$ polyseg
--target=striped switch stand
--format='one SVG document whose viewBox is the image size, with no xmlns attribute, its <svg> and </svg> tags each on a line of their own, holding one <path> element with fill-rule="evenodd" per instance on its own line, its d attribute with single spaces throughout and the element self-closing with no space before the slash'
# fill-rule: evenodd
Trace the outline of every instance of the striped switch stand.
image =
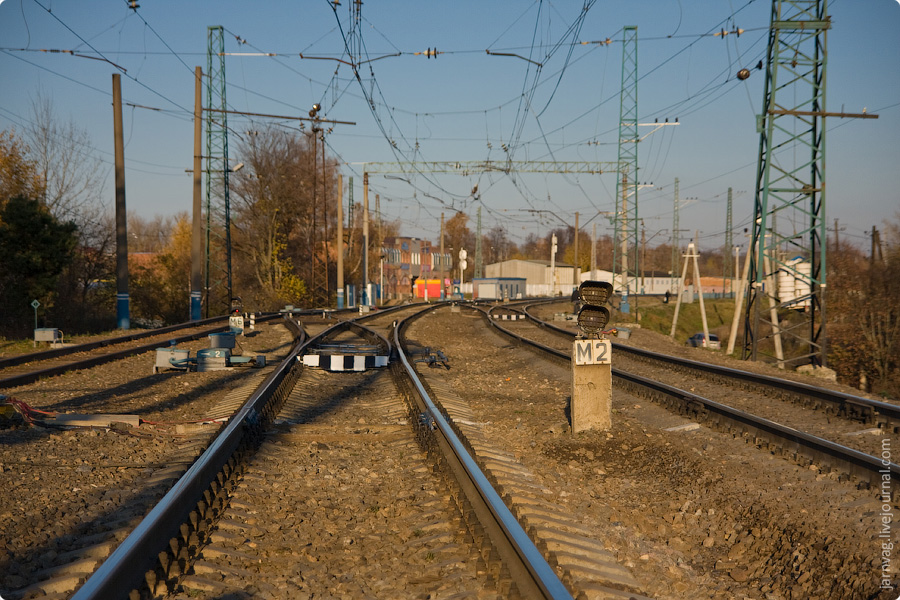
<svg viewBox="0 0 900 600">
<path fill-rule="evenodd" d="M 388 362 L 388 356 L 358 355 L 331 355 L 307 354 L 302 357 L 302 361 L 305 366 L 320 368 L 331 371 L 355 371 L 360 372 L 368 369 L 387 366 Z"/>
</svg>

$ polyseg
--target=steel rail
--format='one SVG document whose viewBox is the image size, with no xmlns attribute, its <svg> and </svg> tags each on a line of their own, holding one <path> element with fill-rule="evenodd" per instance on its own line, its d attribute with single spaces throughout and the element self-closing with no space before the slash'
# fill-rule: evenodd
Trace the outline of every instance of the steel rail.
<svg viewBox="0 0 900 600">
<path fill-rule="evenodd" d="M 160 347 L 161 342 L 157 341 L 97 356 L 90 357 L 85 359 L 0 379 L 0 389 L 16 387 L 33 383 L 41 379 L 62 374 L 70 371 L 89 368 L 131 356 L 155 350 Z M 199 339 L 210 334 L 227 330 L 228 326 L 216 327 L 191 334 L 172 338 L 169 340 L 179 343 Z M 280 315 L 276 313 L 267 315 L 256 321 L 261 322 L 277 319 Z"/>
<path fill-rule="evenodd" d="M 432 399 L 402 348 L 401 335 L 412 319 L 422 315 L 424 311 L 405 320 L 394 331 L 394 344 L 407 375 L 412 382 L 422 405 L 435 424 L 439 443 L 464 493 L 478 516 L 485 530 L 492 533 L 490 538 L 501 557 L 521 595 L 526 598 L 571 599 L 572 595 L 559 579 L 488 480 L 455 432 L 451 424 Z"/>
<path fill-rule="evenodd" d="M 165 550 L 171 539 L 178 536 L 181 527 L 209 487 L 247 437 L 256 434 L 265 420 L 266 407 L 278 390 L 296 368 L 297 358 L 312 341 L 301 339 L 299 343 L 254 392 L 202 454 L 129 535 L 73 596 L 71 600 L 103 600 L 125 597 L 133 590 L 142 586 L 141 580 L 155 568 L 161 552 Z"/>
<path fill-rule="evenodd" d="M 666 363 L 684 369 L 692 370 L 732 380 L 737 380 L 765 391 L 775 391 L 780 394 L 789 393 L 796 397 L 826 403 L 834 408 L 836 413 L 873 422 L 879 422 L 878 416 L 884 417 L 881 421 L 896 433 L 900 432 L 900 406 L 880 401 L 780 378 L 654 352 L 618 343 L 612 342 L 613 349 L 643 359 Z M 524 311 L 527 317 L 539 325 L 573 338 L 577 336 L 575 332 L 542 320 L 530 313 L 526 307 Z"/>
<path fill-rule="evenodd" d="M 297 345 L 256 390 L 201 455 L 160 501 L 73 596 L 72 600 L 103 600 L 127 596 L 133 590 L 143 586 L 142 580 L 148 572 L 155 570 L 170 541 L 183 533 L 182 529 L 197 504 L 217 481 L 220 488 L 223 482 L 220 475 L 233 460 L 235 453 L 251 438 L 256 437 L 277 410 L 273 405 L 279 392 L 282 400 L 288 393 L 282 390 L 283 383 L 292 386 L 299 368 L 298 358 L 309 348 L 343 330 L 354 329 L 371 342 L 383 344 L 390 353 L 391 345 L 387 338 L 375 331 L 351 320 L 337 322 L 314 337 L 306 339 L 299 324 L 285 314 L 285 320 L 296 328 L 301 337 Z"/>
<path fill-rule="evenodd" d="M 314 337 L 300 342 L 272 372 L 187 471 L 110 556 L 73 596 L 73 600 L 103 600 L 128 596 L 134 590 L 156 585 L 148 579 L 162 566 L 164 577 L 171 577 L 167 567 L 181 560 L 180 551 L 171 547 L 174 539 L 190 537 L 186 521 L 204 519 L 195 515 L 195 507 L 205 501 L 211 505 L 210 489 L 222 489 L 226 478 L 236 470 L 234 455 L 258 437 L 278 408 L 272 405 L 287 395 L 286 387 L 293 386 L 300 369 L 298 358 L 315 344 L 343 330 L 356 329 L 368 339 L 382 341 L 390 351 L 391 343 L 375 331 L 352 321 L 339 321 Z M 550 584 L 544 584 L 551 593 L 540 597 L 567 599 L 571 597 L 487 481 L 457 438 L 456 445 L 474 473 L 480 473 L 479 485 L 493 494 L 493 502 L 498 503 L 497 513 L 505 511 L 510 528 L 519 528 L 514 541 L 538 566 L 533 568 Z M 432 415 L 449 431 L 453 431 L 434 406 Z M 174 559 L 166 554 L 169 549 L 177 555 Z M 528 589 L 524 582 L 516 581 L 520 588 Z M 435 304 L 418 313 L 423 314 Z M 404 363 L 411 368 L 404 355 Z M 421 388 L 421 383 L 416 379 L 416 385 Z"/>
<path fill-rule="evenodd" d="M 732 430 L 735 425 L 747 434 L 752 434 L 754 443 L 759 446 L 765 445 L 789 454 L 801 454 L 813 462 L 832 468 L 839 468 L 849 474 L 867 482 L 871 486 L 880 489 L 885 476 L 889 476 L 892 495 L 900 492 L 900 465 L 780 424 L 770 420 L 742 411 L 678 388 L 614 368 L 611 375 L 619 385 L 623 384 L 629 391 L 646 395 L 656 401 L 661 401 L 681 413 L 714 425 L 723 430 Z M 571 355 L 522 336 L 502 326 L 483 311 L 479 311 L 489 325 L 506 335 L 561 360 L 571 362 Z"/>
<path fill-rule="evenodd" d="M 85 343 L 66 346 L 3 358 L 0 358 L 0 369 L 30 362 L 37 362 L 77 353 L 89 351 L 102 347 L 156 336 L 185 329 L 213 324 L 228 319 L 231 315 L 221 315 L 195 321 L 190 321 L 169 326 L 142 331 Z M 314 309 L 299 309 L 294 311 L 266 312 L 255 313 L 257 321 L 262 322 L 276 318 L 281 315 L 288 314 L 304 315 L 317 314 L 324 311 Z M 329 311 L 329 314 L 349 312 L 350 308 L 336 311 Z"/>
<path fill-rule="evenodd" d="M 38 362 L 76 353 L 88 351 L 107 346 L 164 334 L 189 328 L 209 325 L 227 319 L 228 315 L 208 318 L 203 320 L 187 322 L 165 327 L 133 333 L 101 340 L 24 354 L 0 359 L 0 369 L 30 362 Z"/>
</svg>

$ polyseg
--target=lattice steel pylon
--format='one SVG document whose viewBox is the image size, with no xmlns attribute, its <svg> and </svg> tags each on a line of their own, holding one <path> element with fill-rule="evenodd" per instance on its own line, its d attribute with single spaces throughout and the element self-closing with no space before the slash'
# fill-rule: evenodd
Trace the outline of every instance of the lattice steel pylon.
<svg viewBox="0 0 900 600">
<path fill-rule="evenodd" d="M 827 0 L 773 0 L 772 5 L 763 109 L 757 123 L 760 139 L 754 218 L 749 252 L 751 260 L 745 317 L 743 358 L 757 360 L 760 354 L 774 354 L 780 365 L 826 365 L 825 294 L 826 284 L 825 145 L 825 107 L 826 39 L 831 20 L 826 14 Z M 782 232 L 769 225 L 777 213 Z M 791 285 L 778 291 L 778 279 Z"/>
<path fill-rule="evenodd" d="M 208 30 L 206 128 L 206 244 L 205 279 L 205 313 L 209 318 L 211 309 L 226 312 L 230 309 L 233 291 L 232 280 L 229 181 L 227 112 L 226 100 L 224 41 L 223 26 L 209 26 Z"/>
<path fill-rule="evenodd" d="M 614 272 L 617 259 L 621 261 L 621 283 L 626 299 L 632 290 L 637 290 L 636 279 L 639 275 L 638 234 L 638 144 L 639 140 L 637 112 L 638 100 L 637 87 L 638 77 L 637 54 L 637 26 L 625 26 L 623 36 L 622 77 L 620 99 L 618 158 L 620 173 L 617 184 L 616 205 L 621 203 L 615 223 L 615 237 L 618 242 L 614 247 Z"/>
</svg>

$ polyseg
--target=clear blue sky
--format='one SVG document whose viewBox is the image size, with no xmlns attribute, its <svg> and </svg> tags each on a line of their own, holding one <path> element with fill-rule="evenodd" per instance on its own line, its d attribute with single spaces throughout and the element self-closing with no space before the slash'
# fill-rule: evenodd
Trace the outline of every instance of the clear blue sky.
<svg viewBox="0 0 900 600">
<path fill-rule="evenodd" d="M 103 200 L 113 207 L 111 75 L 119 71 L 109 62 L 37 50 L 68 50 L 105 59 L 128 70 L 122 78 L 124 102 L 165 110 L 125 108 L 127 209 L 145 217 L 190 210 L 193 143 L 193 67 L 206 67 L 207 26 L 223 25 L 227 53 L 278 53 L 276 57 L 230 55 L 226 58 L 227 100 L 233 110 L 304 116 L 314 102 L 322 103 L 324 118 L 357 123 L 336 126 L 327 138 L 330 149 L 354 178 L 356 202 L 362 202 L 362 163 L 399 160 L 450 161 L 503 160 L 505 143 L 516 160 L 616 161 L 623 26 L 638 26 L 639 122 L 679 118 L 680 125 L 659 129 L 639 144 L 640 181 L 651 185 L 639 192 L 639 210 L 652 246 L 670 239 L 674 178 L 680 179 L 680 227 L 701 232 L 701 249 L 719 246 L 724 242 L 727 188 L 734 188 L 735 243 L 752 217 L 759 138 L 754 121 L 763 101 L 764 71 L 754 71 L 745 83 L 735 80 L 735 73 L 764 59 L 771 3 L 767 0 L 587 2 L 591 7 L 581 21 L 582 1 L 407 2 L 368 0 L 362 6 L 361 36 L 353 39 L 370 59 L 401 53 L 364 64 L 356 82 L 348 66 L 333 60 L 300 59 L 304 56 L 345 58 L 345 37 L 350 31 L 350 0 L 333 10 L 330 1 L 199 2 L 140 0 L 136 14 L 125 1 L 4 0 L 0 5 L 0 129 L 21 128 L 31 119 L 31 102 L 39 90 L 53 100 L 58 116 L 89 130 L 98 154 L 110 171 Z M 842 238 L 867 248 L 867 232 L 900 211 L 900 5 L 897 0 L 834 0 L 828 4 L 834 27 L 828 34 L 827 109 L 879 113 L 879 120 L 827 119 L 827 219 L 840 219 Z M 500 223 L 516 243 L 566 223 L 598 223 L 598 233 L 612 233 L 608 220 L 597 212 L 612 210 L 616 176 L 536 174 L 473 174 L 468 176 L 419 174 L 401 179 L 372 175 L 370 201 L 379 192 L 385 219 L 400 219 L 403 234 L 436 239 L 441 215 L 463 210 L 474 220 L 476 204 L 470 192 L 478 184 L 484 231 Z M 237 148 L 237 136 L 267 122 L 296 127 L 292 121 L 256 121 L 233 117 L 230 147 Z M 711 37 L 712 31 L 744 29 L 742 36 Z M 430 48 L 443 52 L 435 59 L 412 55 Z M 612 45 L 575 43 L 608 39 Z M 521 56 L 489 56 L 485 50 Z"/>
</svg>

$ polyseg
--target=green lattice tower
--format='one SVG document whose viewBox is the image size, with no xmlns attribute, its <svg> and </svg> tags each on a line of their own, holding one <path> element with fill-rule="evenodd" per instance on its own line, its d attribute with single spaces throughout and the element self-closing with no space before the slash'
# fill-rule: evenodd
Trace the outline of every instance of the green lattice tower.
<svg viewBox="0 0 900 600">
<path fill-rule="evenodd" d="M 732 277 L 733 234 L 732 205 L 733 192 L 730 186 L 727 193 L 727 206 L 726 217 L 725 240 L 723 252 L 723 298 L 725 293 L 725 287 L 724 282 Z"/>
<path fill-rule="evenodd" d="M 769 340 L 778 330 L 786 365 L 809 364 L 826 365 L 825 304 L 826 275 L 825 154 L 825 107 L 826 39 L 831 20 L 826 14 L 826 0 L 773 0 L 772 4 L 763 110 L 757 121 L 760 140 L 754 216 L 750 250 L 751 261 L 745 318 L 743 357 L 755 360 L 762 354 L 771 354 Z M 793 278 L 793 287 L 800 292 L 792 298 L 780 298 L 773 284 L 779 271 Z M 779 233 L 770 225 L 778 213 L 780 221 L 793 224 Z M 779 325 L 770 317 L 770 297 L 776 302 Z"/>
<path fill-rule="evenodd" d="M 637 59 L 637 26 L 625 26 L 623 35 L 622 78 L 620 97 L 619 140 L 618 151 L 619 174 L 616 197 L 617 216 L 615 228 L 614 271 L 617 260 L 622 260 L 621 268 L 624 286 L 629 291 L 638 289 L 635 281 L 640 269 L 637 250 L 638 236 L 638 132 L 637 109 L 638 104 L 637 87 L 638 74 Z"/>
<path fill-rule="evenodd" d="M 206 266 L 205 274 L 206 316 L 228 312 L 233 292 L 232 281 L 229 183 L 228 144 L 225 74 L 224 39 L 222 26 L 209 26 L 208 39 L 206 102 Z"/>
</svg>

